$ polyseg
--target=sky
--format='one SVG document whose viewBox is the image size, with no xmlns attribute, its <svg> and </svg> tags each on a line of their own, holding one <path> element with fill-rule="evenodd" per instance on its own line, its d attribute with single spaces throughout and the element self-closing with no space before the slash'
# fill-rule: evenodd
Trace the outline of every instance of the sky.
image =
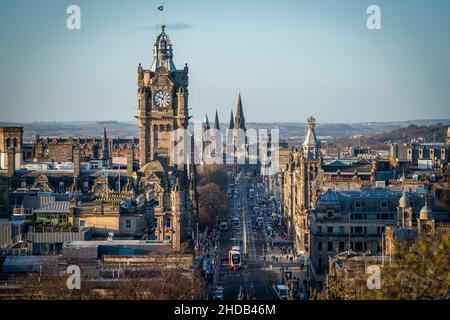
<svg viewBox="0 0 450 320">
<path fill-rule="evenodd" d="M 166 29 L 174 46 L 174 63 L 180 70 L 187 62 L 190 69 L 189 102 L 194 119 L 201 120 L 206 112 L 212 120 L 217 108 L 222 122 L 228 122 L 230 109 L 235 109 L 239 92 L 241 93 L 246 120 L 252 122 L 303 122 L 312 114 L 320 122 L 337 123 L 450 118 L 450 1 L 446 0 L 221 0 L 165 0 L 164 4 Z M 134 121 L 137 102 L 137 65 L 142 62 L 144 69 L 151 66 L 153 44 L 163 17 L 157 9 L 163 1 L 145 0 L 2 0 L 0 6 L 0 121 Z M 67 7 L 73 3 L 81 8 L 81 30 L 67 30 Z M 369 30 L 366 25 L 368 5 L 377 4 L 381 11 L 381 30 Z"/>
</svg>

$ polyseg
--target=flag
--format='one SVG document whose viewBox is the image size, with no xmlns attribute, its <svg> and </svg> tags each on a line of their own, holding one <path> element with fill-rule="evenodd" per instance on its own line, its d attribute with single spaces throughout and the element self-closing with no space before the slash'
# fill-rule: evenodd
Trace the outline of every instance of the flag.
<svg viewBox="0 0 450 320">
<path fill-rule="evenodd" d="M 164 11 L 164 6 L 162 5 L 158 7 L 159 12 L 160 11 Z"/>
</svg>

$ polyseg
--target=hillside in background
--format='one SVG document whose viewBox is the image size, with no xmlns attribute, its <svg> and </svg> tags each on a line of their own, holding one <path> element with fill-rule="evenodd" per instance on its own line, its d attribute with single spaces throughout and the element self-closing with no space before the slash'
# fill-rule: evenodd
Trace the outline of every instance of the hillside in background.
<svg viewBox="0 0 450 320">
<path fill-rule="evenodd" d="M 387 142 L 408 142 L 412 140 L 419 139 L 425 142 L 444 142 L 447 134 L 448 126 L 441 123 L 438 124 L 429 126 L 424 126 L 410 125 L 406 127 L 396 129 L 392 131 L 380 134 L 376 134 L 370 137 L 362 139 L 366 143 L 373 144 L 377 144 Z"/>
<path fill-rule="evenodd" d="M 373 145 L 383 144 L 387 142 L 403 142 L 422 137 L 426 142 L 439 141 L 444 141 L 447 128 L 450 124 L 450 120 L 424 120 L 397 122 L 340 123 L 317 123 L 316 132 L 321 140 L 342 145 L 353 145 L 358 144 L 360 135 L 362 144 Z M 23 123 L 10 123 L 0 122 L 0 126 L 24 126 L 24 141 L 33 141 L 36 135 L 55 137 L 101 137 L 103 133 L 103 128 L 107 128 L 108 137 L 121 138 L 138 137 L 138 129 L 135 122 L 104 121 L 95 121 L 91 122 L 45 122 Z M 257 129 L 266 129 L 279 128 L 281 139 L 286 140 L 291 144 L 300 144 L 304 138 L 306 127 L 305 123 L 255 123 L 249 122 L 246 127 Z M 221 128 L 228 128 L 228 124 L 222 123 Z"/>
</svg>

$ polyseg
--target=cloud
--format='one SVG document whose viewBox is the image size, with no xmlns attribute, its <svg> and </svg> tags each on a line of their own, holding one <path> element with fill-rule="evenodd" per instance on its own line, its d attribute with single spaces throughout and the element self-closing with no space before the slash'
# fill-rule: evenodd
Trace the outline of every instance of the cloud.
<svg viewBox="0 0 450 320">
<path fill-rule="evenodd" d="M 171 23 L 167 24 L 166 25 L 166 30 L 184 30 L 192 28 L 193 26 L 192 24 L 184 23 Z M 133 30 L 160 30 L 160 25 L 158 24 L 159 25 L 149 26 L 134 27 Z"/>
</svg>

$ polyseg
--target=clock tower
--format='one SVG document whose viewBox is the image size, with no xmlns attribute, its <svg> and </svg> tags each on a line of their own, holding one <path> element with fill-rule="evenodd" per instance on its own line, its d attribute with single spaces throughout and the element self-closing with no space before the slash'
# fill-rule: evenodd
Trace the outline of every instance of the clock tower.
<svg viewBox="0 0 450 320">
<path fill-rule="evenodd" d="M 138 109 L 137 120 L 139 131 L 139 138 L 140 154 L 139 163 L 141 168 L 147 163 L 156 159 L 166 158 L 167 162 L 170 155 L 171 141 L 171 135 L 174 130 L 187 128 L 189 119 L 188 108 L 188 71 L 187 63 L 182 70 L 177 70 L 173 61 L 173 48 L 169 37 L 165 32 L 165 27 L 163 24 L 161 32 L 156 39 L 153 51 L 153 60 L 150 69 L 144 70 L 140 63 L 138 69 Z"/>
</svg>

